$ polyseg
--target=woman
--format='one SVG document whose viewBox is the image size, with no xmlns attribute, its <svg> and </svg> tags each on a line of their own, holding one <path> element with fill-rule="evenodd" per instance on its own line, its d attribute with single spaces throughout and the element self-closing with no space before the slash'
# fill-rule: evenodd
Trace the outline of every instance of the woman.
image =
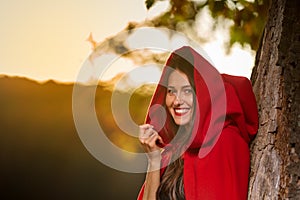
<svg viewBox="0 0 300 200">
<path fill-rule="evenodd" d="M 166 63 L 160 81 L 152 98 L 145 124 L 141 125 L 139 139 L 148 157 L 148 170 L 145 182 L 140 192 L 138 199 L 184 199 L 191 200 L 202 199 L 206 200 L 219 199 L 241 200 L 247 198 L 249 167 L 250 167 L 249 144 L 256 134 L 258 127 L 258 118 L 256 102 L 249 79 L 227 75 L 221 75 L 199 54 L 194 49 L 185 46 L 173 52 Z"/>
</svg>

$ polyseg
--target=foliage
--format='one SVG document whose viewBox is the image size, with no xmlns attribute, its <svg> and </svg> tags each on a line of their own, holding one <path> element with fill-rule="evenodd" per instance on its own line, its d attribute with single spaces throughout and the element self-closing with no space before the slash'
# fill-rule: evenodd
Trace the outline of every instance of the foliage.
<svg viewBox="0 0 300 200">
<path fill-rule="evenodd" d="M 260 40 L 267 17 L 270 0 L 201 0 L 203 1 L 197 0 L 194 1 L 190 0 L 168 0 L 170 4 L 169 9 L 156 18 L 152 20 L 155 26 L 160 27 L 166 27 L 175 30 L 177 29 L 177 25 L 182 22 L 187 22 L 187 26 L 193 27 L 197 18 L 197 16 L 204 8 L 208 8 L 212 17 L 214 20 L 214 27 L 224 22 L 224 18 L 233 22 L 230 28 L 230 40 L 227 47 L 231 47 L 236 42 L 242 45 L 249 44 L 253 50 L 257 50 L 259 45 Z M 145 3 L 148 10 L 159 0 L 146 0 Z"/>
</svg>

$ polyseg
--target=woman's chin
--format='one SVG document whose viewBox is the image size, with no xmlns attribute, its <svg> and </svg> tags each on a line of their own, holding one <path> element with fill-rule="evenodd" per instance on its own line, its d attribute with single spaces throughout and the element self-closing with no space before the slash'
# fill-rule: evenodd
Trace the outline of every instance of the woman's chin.
<svg viewBox="0 0 300 200">
<path fill-rule="evenodd" d="M 186 125 L 190 122 L 190 118 L 178 118 L 176 116 L 174 120 L 177 125 L 182 126 Z"/>
</svg>

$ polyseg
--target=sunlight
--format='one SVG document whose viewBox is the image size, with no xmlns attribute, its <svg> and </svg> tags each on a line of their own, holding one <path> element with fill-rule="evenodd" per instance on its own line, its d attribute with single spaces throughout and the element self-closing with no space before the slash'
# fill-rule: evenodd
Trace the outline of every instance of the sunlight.
<svg viewBox="0 0 300 200">
<path fill-rule="evenodd" d="M 160 67 L 156 65 L 152 64 L 141 67 L 135 68 L 135 69 L 130 71 L 127 75 L 128 77 L 132 82 L 132 86 L 133 86 L 136 88 L 142 85 L 143 84 L 153 83 L 157 84 L 159 80 L 161 73 Z"/>
<path fill-rule="evenodd" d="M 169 1 L 158 1 L 147 11 L 144 1 L 137 0 L 125 1 L 114 0 L 108 1 L 86 1 L 80 0 L 75 4 L 68 0 L 63 0 L 59 2 L 29 0 L 25 2 L 16 0 L 12 0 L 0 5 L 0 11 L 1 15 L 0 22 L 0 26 L 2 33 L 0 40 L 0 74 L 24 76 L 41 81 L 52 79 L 62 82 L 74 82 L 82 65 L 90 65 L 83 79 L 86 81 L 97 77 L 91 73 L 99 73 L 86 60 L 92 52 L 91 44 L 86 40 L 92 32 L 96 42 L 103 42 L 107 38 L 117 34 L 127 26 L 128 22 L 142 22 L 157 16 L 169 8 Z M 253 53 L 246 48 L 235 46 L 229 56 L 224 54 L 222 44 L 214 40 L 209 44 L 203 45 L 203 49 L 207 52 L 220 71 L 226 70 L 229 74 L 239 74 L 249 76 L 254 58 Z M 155 30 L 145 35 L 137 32 L 128 38 L 128 43 L 132 49 L 139 48 L 146 46 L 159 46 L 165 49 L 174 49 L 186 43 L 183 38 L 174 37 L 170 43 L 167 35 L 161 34 L 160 31 Z M 128 59 L 120 59 L 113 64 L 112 69 L 108 69 L 102 78 L 107 80 L 119 73 L 127 72 L 137 67 L 133 62 Z M 212 35 L 205 34 L 205 30 L 209 29 L 210 18 L 203 12 L 198 18 L 196 25 L 199 35 L 207 39 Z"/>
<path fill-rule="evenodd" d="M 148 19 L 150 19 L 157 16 L 168 9 L 170 6 L 170 2 L 168 1 L 156 1 L 152 7 L 148 10 L 146 17 Z"/>
</svg>

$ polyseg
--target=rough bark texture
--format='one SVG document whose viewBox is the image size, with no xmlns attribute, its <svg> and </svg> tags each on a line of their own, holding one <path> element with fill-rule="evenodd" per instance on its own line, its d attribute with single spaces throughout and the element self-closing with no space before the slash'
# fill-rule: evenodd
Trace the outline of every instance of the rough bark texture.
<svg viewBox="0 0 300 200">
<path fill-rule="evenodd" d="M 257 53 L 255 67 L 251 77 L 258 104 L 260 119 L 260 126 L 258 134 L 251 147 L 252 155 L 252 159 L 249 189 L 249 199 L 257 200 L 264 199 L 300 199 L 300 98 L 300 71 L 299 67 L 300 59 L 300 33 L 299 0 L 273 0 L 270 7 L 268 20 L 264 32 L 260 49 Z"/>
</svg>

